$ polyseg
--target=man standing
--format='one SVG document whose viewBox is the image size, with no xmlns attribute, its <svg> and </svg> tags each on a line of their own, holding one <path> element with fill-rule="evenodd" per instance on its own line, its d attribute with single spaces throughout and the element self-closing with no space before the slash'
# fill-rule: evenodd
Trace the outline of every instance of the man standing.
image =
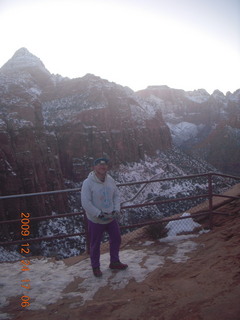
<svg viewBox="0 0 240 320">
<path fill-rule="evenodd" d="M 88 227 L 90 239 L 90 256 L 92 269 L 95 276 L 98 277 L 103 276 L 100 267 L 100 245 L 104 231 L 108 232 L 110 241 L 110 263 L 109 268 L 113 269 L 124 270 L 129 266 L 120 262 L 119 257 L 119 252 L 121 241 L 121 236 L 119 226 L 115 218 L 117 213 L 120 212 L 120 199 L 118 189 L 114 180 L 111 176 L 107 174 L 108 168 L 108 159 L 104 158 L 99 158 L 94 161 L 94 170 L 89 174 L 87 179 L 83 182 L 81 194 L 81 200 L 83 208 L 85 209 L 88 220 Z"/>
</svg>

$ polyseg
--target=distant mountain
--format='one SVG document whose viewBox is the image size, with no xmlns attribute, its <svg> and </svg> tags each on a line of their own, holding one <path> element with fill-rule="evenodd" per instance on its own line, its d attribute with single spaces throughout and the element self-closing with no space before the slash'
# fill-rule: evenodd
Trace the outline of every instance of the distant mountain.
<svg viewBox="0 0 240 320">
<path fill-rule="evenodd" d="M 20 48 L 20 49 L 16 51 L 12 58 L 5 63 L 1 68 L 1 72 L 6 74 L 10 74 L 12 73 L 16 74 L 18 72 L 24 72 L 34 70 L 40 70 L 44 73 L 48 74 L 50 77 L 50 73 L 49 73 L 40 59 L 31 53 L 25 48 Z"/>
<path fill-rule="evenodd" d="M 189 154 L 202 158 L 222 171 L 235 174 L 239 174 L 239 90 L 232 94 L 223 95 L 219 90 L 210 95 L 203 89 L 190 92 L 170 88 L 166 86 L 154 86 L 136 93 L 130 89 L 89 74 L 81 78 L 71 79 L 51 74 L 45 67 L 42 61 L 25 48 L 21 48 L 0 68 L 0 191 L 1 195 L 27 193 L 61 189 L 65 188 L 66 182 L 71 185 L 82 181 L 91 169 L 92 159 L 104 153 L 110 156 L 113 168 L 145 160 L 147 156 L 153 158 L 172 149 L 172 143 Z M 29 208 L 37 215 L 43 215 L 53 211 L 58 212 L 66 212 L 68 204 L 64 195 L 46 198 L 20 199 L 13 202 L 5 201 L 0 204 L 1 215 L 5 218 L 16 218 L 16 212 Z M 195 159 L 195 166 L 188 172 L 199 172 Z M 179 161 L 179 172 L 185 172 L 182 166 Z"/>
<path fill-rule="evenodd" d="M 208 94 L 205 89 L 196 90 L 192 92 L 186 92 L 182 90 L 172 89 L 166 86 L 153 86 L 136 93 L 141 97 L 145 99 L 150 103 L 152 103 L 162 111 L 163 117 L 170 129 L 174 145 L 178 146 L 182 150 L 195 157 L 199 157 L 210 163 L 221 171 L 226 173 L 240 176 L 240 89 L 232 93 L 228 92 L 226 96 L 218 90 L 215 90 L 212 95 Z"/>
</svg>

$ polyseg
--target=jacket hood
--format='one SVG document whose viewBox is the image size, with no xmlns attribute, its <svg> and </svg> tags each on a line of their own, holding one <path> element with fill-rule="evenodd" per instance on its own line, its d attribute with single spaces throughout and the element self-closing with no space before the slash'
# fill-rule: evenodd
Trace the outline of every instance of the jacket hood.
<svg viewBox="0 0 240 320">
<path fill-rule="evenodd" d="M 93 171 L 89 173 L 88 178 L 89 179 L 93 182 L 99 183 L 101 184 L 105 182 L 103 182 L 100 180 L 99 180 L 94 171 Z M 109 179 L 109 175 L 107 173 L 105 180 L 108 179 Z"/>
</svg>

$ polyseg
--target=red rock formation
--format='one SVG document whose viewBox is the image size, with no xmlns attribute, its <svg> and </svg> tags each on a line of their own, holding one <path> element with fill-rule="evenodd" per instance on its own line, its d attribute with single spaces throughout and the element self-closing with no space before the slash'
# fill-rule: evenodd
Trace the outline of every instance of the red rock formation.
<svg viewBox="0 0 240 320">
<path fill-rule="evenodd" d="M 157 150 L 162 150 L 171 146 L 171 139 L 169 130 L 162 118 L 161 111 L 155 112 L 150 104 L 145 105 L 129 88 L 125 88 L 92 75 L 87 75 L 82 78 L 70 80 L 51 75 L 44 67 L 43 63 L 25 49 L 20 49 L 0 70 L 0 89 L 1 93 L 0 104 L 0 189 L 1 195 L 18 194 L 64 189 L 64 179 L 81 182 L 89 172 L 93 158 L 106 153 L 111 159 L 114 166 L 124 162 L 138 161 L 146 155 L 154 155 Z M 14 200 L 3 200 L 0 209 L 0 215 L 2 219 L 16 219 L 21 211 L 28 210 L 35 216 L 49 214 L 53 211 L 62 212 L 67 211 L 66 196 L 21 198 Z"/>
</svg>

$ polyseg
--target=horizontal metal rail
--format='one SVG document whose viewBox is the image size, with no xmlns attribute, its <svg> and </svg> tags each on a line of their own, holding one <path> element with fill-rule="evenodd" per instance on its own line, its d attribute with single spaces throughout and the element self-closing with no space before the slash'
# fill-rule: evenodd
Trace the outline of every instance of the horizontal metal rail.
<svg viewBox="0 0 240 320">
<path fill-rule="evenodd" d="M 0 200 L 7 199 L 15 198 L 28 197 L 36 196 L 47 195 L 62 193 L 74 192 L 79 191 L 82 189 L 80 188 L 76 188 L 72 189 L 68 189 L 60 190 L 50 191 L 34 193 L 23 194 L 9 195 L 4 196 L 0 196 Z"/>
<path fill-rule="evenodd" d="M 213 173 L 209 173 L 192 175 L 180 176 L 178 176 L 170 178 L 166 178 L 150 180 L 145 180 L 130 182 L 122 183 L 118 183 L 117 186 L 119 187 L 135 185 L 142 184 L 147 184 L 159 182 L 187 179 L 197 178 L 202 177 L 206 177 L 210 175 L 213 176 L 220 176 L 226 178 L 236 179 L 240 180 L 240 177 L 228 175 Z M 0 200 L 8 199 L 12 198 L 29 197 L 35 196 L 48 195 L 62 193 L 81 191 L 81 188 L 71 188 L 73 189 L 68 189 L 49 191 L 32 193 L 24 194 L 20 194 L 10 195 L 0 196 Z"/>
<path fill-rule="evenodd" d="M 240 177 L 229 176 L 227 175 L 223 175 L 212 173 L 207 173 L 203 174 L 189 175 L 183 176 L 179 176 L 171 178 L 166 178 L 150 180 L 145 180 L 130 182 L 122 183 L 118 183 L 117 185 L 118 187 L 135 185 L 142 184 L 156 183 L 157 182 L 170 181 L 184 179 L 188 179 L 200 177 L 207 177 L 209 174 L 217 176 L 219 175 L 223 177 L 232 178 L 236 178 L 240 179 Z M 11 195 L 0 196 L 0 200 L 13 198 L 28 197 L 44 195 L 49 195 L 53 194 L 62 193 L 72 192 L 81 191 L 81 188 L 71 188 L 73 189 L 68 189 L 49 191 L 32 193 Z"/>
<path fill-rule="evenodd" d="M 234 200 L 235 199 L 239 199 L 239 197 L 235 196 L 225 195 L 217 194 L 213 194 L 213 198 L 214 197 L 226 198 Z"/>
<path fill-rule="evenodd" d="M 199 195 L 173 199 L 142 203 L 122 206 L 121 210 L 133 208 L 138 208 L 150 206 L 159 205 L 167 203 L 191 200 L 202 198 L 206 198 L 210 200 L 214 197 L 221 197 L 229 199 L 223 202 L 229 202 L 235 199 L 240 199 L 240 197 L 225 195 L 214 194 L 210 192 L 210 193 Z M 142 181 L 132 182 L 117 184 L 119 188 L 120 187 L 142 184 L 146 184 L 183 179 L 189 179 L 203 177 L 208 177 L 208 184 L 211 183 L 213 176 L 220 176 L 226 178 L 235 179 L 240 180 L 240 177 L 233 176 L 221 174 L 211 173 L 207 173 L 205 174 L 201 174 L 182 176 L 177 177 Z M 87 228 L 84 232 L 80 233 L 68 234 L 64 234 L 52 236 L 36 238 L 31 238 L 23 240 L 8 241 L 4 242 L 0 242 L 0 245 L 12 245 L 24 243 L 28 242 L 49 241 L 55 239 L 67 238 L 68 237 L 83 236 L 87 237 Z M 3 200 L 12 198 L 27 197 L 47 195 L 62 193 L 72 192 L 76 192 L 81 190 L 81 188 L 73 188 L 75 189 L 70 189 L 50 191 L 35 193 L 23 194 L 0 196 L 0 200 Z M 167 221 L 186 219 L 190 217 L 169 217 L 164 219 L 151 221 L 125 226 L 121 226 L 120 229 L 129 229 L 150 224 L 161 223 Z M 60 214 L 51 216 L 31 217 L 31 221 L 40 220 L 44 220 L 67 217 L 84 215 L 84 221 L 86 218 L 84 211 L 79 211 L 79 212 L 64 214 Z M 209 205 L 208 210 L 202 211 L 198 211 L 198 213 L 194 213 L 194 217 L 212 214 L 225 214 L 219 212 L 213 211 L 219 207 L 218 205 L 211 205 L 211 209 Z M 0 221 L 0 225 L 12 223 L 16 223 L 21 221 L 21 219 L 16 219 L 14 220 Z M 208 190 L 212 190 L 209 187 Z"/>
<path fill-rule="evenodd" d="M 65 214 L 54 215 L 50 216 L 30 217 L 31 221 L 44 220 L 59 218 L 74 216 L 78 216 L 83 215 L 84 217 L 84 211 L 80 211 L 82 212 L 77 212 Z M 21 219 L 14 219 L 16 220 L 12 220 L 0 221 L 0 225 L 3 224 L 14 223 L 21 222 Z"/>
<path fill-rule="evenodd" d="M 25 243 L 31 243 L 35 242 L 46 241 L 50 240 L 66 238 L 71 237 L 82 236 L 86 236 L 86 233 L 84 232 L 81 233 L 67 234 L 63 234 L 55 236 L 42 237 L 36 238 L 27 238 L 27 236 L 25 240 L 17 240 L 9 242 L 0 242 L 0 245 L 10 244 L 13 245 Z"/>
<path fill-rule="evenodd" d="M 153 202 L 148 202 L 139 204 L 131 205 L 126 205 L 121 208 L 122 209 L 137 208 L 150 206 L 163 204 L 173 202 L 185 201 L 190 200 L 202 198 L 208 198 L 208 194 L 202 194 L 204 195 L 192 196 L 182 198 L 178 198 L 166 200 L 155 201 Z"/>
<path fill-rule="evenodd" d="M 141 184 L 152 183 L 168 181 L 179 180 L 186 179 L 190 179 L 198 177 L 206 177 L 210 174 L 211 175 L 214 173 L 206 173 L 204 174 L 189 175 L 183 176 L 178 176 L 170 178 L 155 179 L 151 180 L 144 180 L 132 182 L 122 183 L 118 184 L 119 187 L 124 186 L 128 186 Z"/>
<path fill-rule="evenodd" d="M 188 216 L 181 216 L 176 217 L 176 216 L 174 217 L 169 217 L 153 220 L 155 221 L 147 221 L 142 223 L 134 224 L 130 226 L 122 226 L 119 228 L 124 229 L 130 229 L 138 227 L 142 227 L 144 226 L 157 224 L 162 223 L 167 223 L 171 221 L 175 221 L 188 219 L 192 217 Z M 195 214 L 194 213 L 194 218 L 202 216 L 206 216 L 207 213 L 208 215 L 208 211 L 202 211 Z"/>
</svg>

